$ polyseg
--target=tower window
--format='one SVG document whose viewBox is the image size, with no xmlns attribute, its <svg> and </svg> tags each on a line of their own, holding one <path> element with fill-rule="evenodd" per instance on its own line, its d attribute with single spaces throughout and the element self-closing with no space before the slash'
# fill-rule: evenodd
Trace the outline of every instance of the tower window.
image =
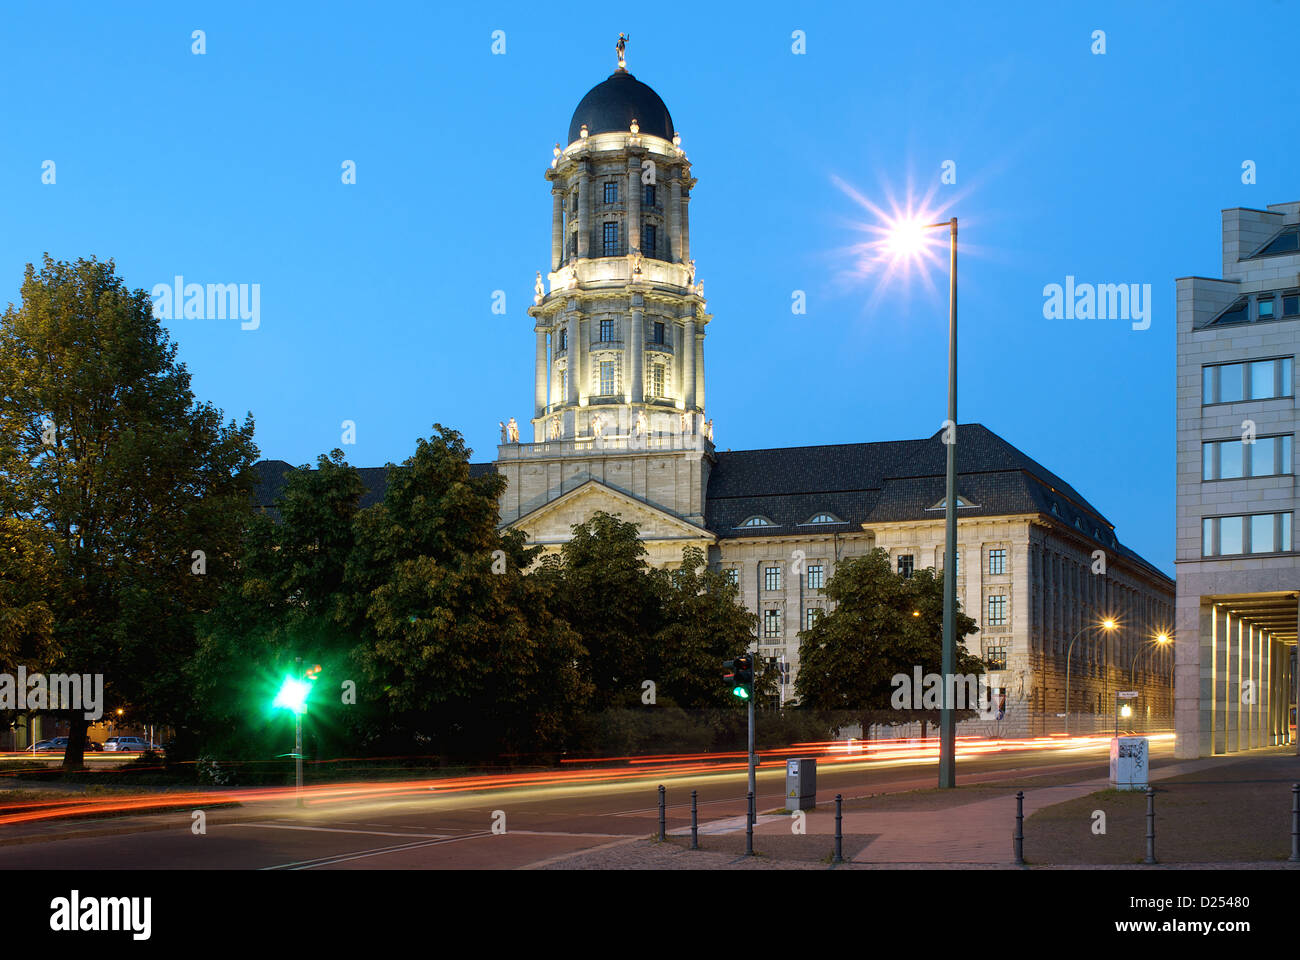
<svg viewBox="0 0 1300 960">
<path fill-rule="evenodd" d="M 652 388 L 653 396 L 657 398 L 661 398 L 665 396 L 665 365 L 661 363 L 657 363 L 653 365 L 652 376 Z"/>
<path fill-rule="evenodd" d="M 567 329 L 561 328 L 558 335 L 557 352 L 563 352 L 567 350 Z"/>
<path fill-rule="evenodd" d="M 612 319 L 602 319 L 600 322 L 600 342 L 611 342 L 615 340 L 615 321 Z"/>
<path fill-rule="evenodd" d="M 578 232 L 575 230 L 570 233 L 569 240 L 568 258 L 572 259 L 577 256 L 578 244 Z"/>
<path fill-rule="evenodd" d="M 642 251 L 645 256 L 652 257 L 656 257 L 656 245 L 657 233 L 656 226 L 647 224 L 642 226 Z"/>
<path fill-rule="evenodd" d="M 603 237 L 603 256 L 616 256 L 618 253 L 618 222 L 607 222 L 604 224 Z"/>
<path fill-rule="evenodd" d="M 665 324 L 662 322 L 654 322 L 652 332 L 652 342 L 656 344 L 665 344 Z"/>
<path fill-rule="evenodd" d="M 600 361 L 600 392 L 602 396 L 611 396 L 615 394 L 616 388 L 616 373 L 614 361 Z"/>
<path fill-rule="evenodd" d="M 656 185 L 652 184 L 647 184 L 645 188 L 645 193 L 644 204 L 648 207 L 656 207 Z"/>
<path fill-rule="evenodd" d="M 578 207 L 578 192 L 575 188 L 570 195 L 570 212 L 576 214 Z"/>
<path fill-rule="evenodd" d="M 611 181 L 604 184 L 604 202 L 608 204 L 617 202 L 618 198 L 618 185 L 616 181 Z"/>
<path fill-rule="evenodd" d="M 567 370 L 561 370 L 559 377 L 559 386 L 560 402 L 567 402 Z"/>
</svg>

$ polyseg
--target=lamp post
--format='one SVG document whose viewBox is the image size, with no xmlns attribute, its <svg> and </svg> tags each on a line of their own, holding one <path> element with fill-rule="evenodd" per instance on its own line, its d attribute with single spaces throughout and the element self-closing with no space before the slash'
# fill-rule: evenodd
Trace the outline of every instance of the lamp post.
<svg viewBox="0 0 1300 960">
<path fill-rule="evenodd" d="M 948 409 L 943 438 L 946 448 L 945 539 L 942 664 L 943 688 L 940 722 L 939 788 L 955 788 L 955 715 L 952 700 L 956 685 L 952 680 L 956 664 L 956 551 L 957 525 L 956 459 L 957 407 L 957 253 L 958 219 L 954 217 L 946 221 L 925 224 L 907 220 L 893 224 L 890 231 L 891 244 L 896 252 L 904 255 L 918 250 L 924 238 L 924 231 L 945 227 L 949 228 L 950 244 Z"/>
<path fill-rule="evenodd" d="M 1071 653 L 1074 642 L 1086 632 L 1099 626 L 1108 632 L 1116 629 L 1117 624 L 1115 620 L 1108 618 L 1097 624 L 1086 624 L 1074 635 L 1067 647 L 1067 669 L 1064 712 L 1065 716 L 1065 734 L 1069 737 L 1070 700 L 1069 696 L 1071 665 Z"/>
<path fill-rule="evenodd" d="M 1136 688 L 1136 675 L 1135 671 L 1136 665 L 1143 654 L 1162 647 L 1171 642 L 1168 633 L 1162 632 L 1151 638 L 1151 642 L 1140 647 L 1133 659 L 1130 670 L 1130 687 Z"/>
</svg>

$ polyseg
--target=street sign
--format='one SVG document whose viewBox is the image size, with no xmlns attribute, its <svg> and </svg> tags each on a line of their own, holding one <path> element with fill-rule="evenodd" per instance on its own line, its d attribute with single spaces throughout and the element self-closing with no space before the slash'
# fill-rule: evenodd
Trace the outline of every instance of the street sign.
<svg viewBox="0 0 1300 960">
<path fill-rule="evenodd" d="M 1140 695 L 1138 691 L 1117 691 L 1117 697 L 1123 699 L 1129 699 L 1136 698 Z"/>
</svg>

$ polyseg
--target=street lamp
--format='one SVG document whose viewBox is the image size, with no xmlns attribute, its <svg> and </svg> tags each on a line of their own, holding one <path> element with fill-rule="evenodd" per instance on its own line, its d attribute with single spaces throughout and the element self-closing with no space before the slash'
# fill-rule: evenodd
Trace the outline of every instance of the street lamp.
<svg viewBox="0 0 1300 960">
<path fill-rule="evenodd" d="M 957 399 L 957 251 L 958 219 L 954 217 L 946 221 L 927 223 L 912 218 L 901 218 L 890 224 L 887 234 L 887 245 L 897 257 L 910 257 L 921 251 L 928 230 L 948 227 L 950 238 L 948 414 L 943 435 L 946 451 L 945 538 L 943 632 L 942 660 L 943 694 L 940 721 L 939 788 L 955 788 L 955 716 L 952 699 L 956 687 L 953 679 L 956 663 L 956 550 L 957 525 L 956 458 Z"/>
<path fill-rule="evenodd" d="M 1163 631 L 1150 639 L 1150 643 L 1142 645 L 1135 655 L 1131 664 L 1130 673 L 1130 686 L 1136 689 L 1136 675 L 1135 671 L 1136 665 L 1143 654 L 1152 650 L 1162 648 L 1172 641 L 1167 632 Z"/>
<path fill-rule="evenodd" d="M 1069 737 L 1070 700 L 1069 696 L 1071 663 L 1071 653 L 1074 642 L 1088 630 L 1100 627 L 1109 633 L 1118 627 L 1116 621 L 1111 618 L 1107 618 L 1097 624 L 1086 624 L 1074 635 L 1067 647 L 1067 671 L 1065 693 L 1065 735 Z"/>
<path fill-rule="evenodd" d="M 286 709 L 293 713 L 295 721 L 295 770 L 297 804 L 300 808 L 304 803 L 302 795 L 303 777 L 302 716 L 307 711 L 309 698 L 312 686 L 320 671 L 319 664 L 302 675 L 302 658 L 296 658 L 297 671 L 301 676 L 286 675 L 281 686 L 272 703 L 272 707 Z"/>
</svg>

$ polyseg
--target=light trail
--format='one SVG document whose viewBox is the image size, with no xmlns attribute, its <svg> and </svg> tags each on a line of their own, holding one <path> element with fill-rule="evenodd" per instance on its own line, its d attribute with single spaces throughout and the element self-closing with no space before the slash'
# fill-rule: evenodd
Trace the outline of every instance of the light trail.
<svg viewBox="0 0 1300 960">
<path fill-rule="evenodd" d="M 565 764 L 623 764 L 613 769 L 570 769 L 479 774 L 403 781 L 338 783 L 303 787 L 302 796 L 306 807 L 406 797 L 442 796 L 525 787 L 614 784 L 646 779 L 724 774 L 748 769 L 745 752 L 725 752 L 616 757 L 561 761 Z M 235 803 L 244 804 L 290 800 L 297 795 L 294 786 L 239 789 L 187 791 L 156 794 L 129 794 L 91 799 L 77 798 L 0 802 L 0 826 L 64 818 Z M 864 766 L 885 768 L 938 761 L 938 738 L 919 740 L 833 741 L 802 743 L 757 752 L 762 759 L 815 757 L 823 767 Z M 1110 744 L 1110 736 L 1079 736 L 1006 739 L 958 738 L 957 757 L 968 759 L 995 754 L 1032 753 L 1049 750 L 1069 754 L 1091 753 Z M 1173 741 L 1173 733 L 1150 735 L 1152 741 Z"/>
</svg>

